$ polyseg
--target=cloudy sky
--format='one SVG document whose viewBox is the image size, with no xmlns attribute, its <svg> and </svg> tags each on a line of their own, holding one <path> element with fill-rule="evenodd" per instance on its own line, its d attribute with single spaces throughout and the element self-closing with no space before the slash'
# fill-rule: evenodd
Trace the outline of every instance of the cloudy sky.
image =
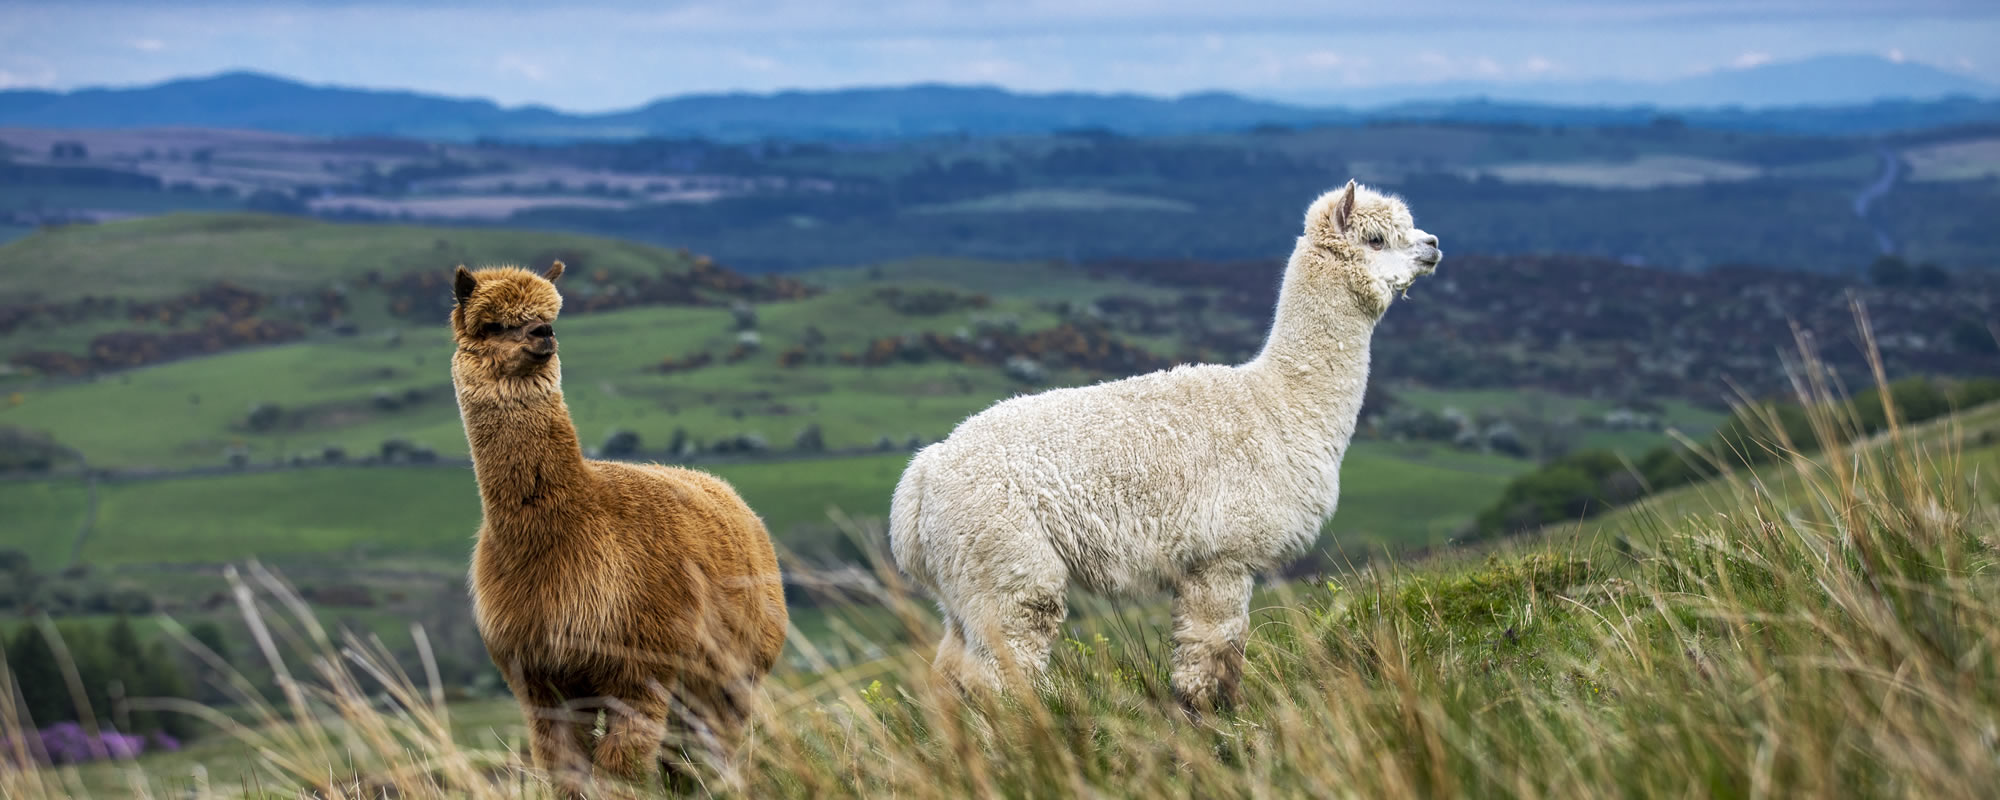
<svg viewBox="0 0 2000 800">
<path fill-rule="evenodd" d="M 0 17 L 0 87 L 120 86 L 246 68 L 329 84 L 418 90 L 585 111 L 628 107 L 659 96 L 701 91 L 832 87 L 937 82 L 990 84 L 1025 90 L 1125 90 L 1167 95 L 1206 89 L 1288 94 L 1456 80 L 1547 81 L 1606 78 L 1667 79 L 1711 70 L 1832 53 L 1871 53 L 1926 63 L 2000 83 L 2000 3 L 1989 0 L 1686 0 L 1587 2 L 1576 0 L 1386 0 L 1314 3 L 1307 0 L 1050 0 L 847 3 L 828 0 L 706 0 L 585 4 L 403 0 L 132 2 L 128 0 L 5 0 Z"/>
</svg>

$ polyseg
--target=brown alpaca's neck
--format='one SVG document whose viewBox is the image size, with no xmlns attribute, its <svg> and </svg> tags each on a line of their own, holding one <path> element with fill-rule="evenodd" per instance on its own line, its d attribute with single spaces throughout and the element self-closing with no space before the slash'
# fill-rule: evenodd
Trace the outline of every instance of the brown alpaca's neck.
<svg viewBox="0 0 2000 800">
<path fill-rule="evenodd" d="M 496 529 L 509 527 L 507 523 L 532 521 L 582 488 L 589 477 L 580 445 L 560 389 L 553 386 L 509 391 L 493 384 L 467 385 L 460 383 L 458 400 L 486 516 Z"/>
</svg>

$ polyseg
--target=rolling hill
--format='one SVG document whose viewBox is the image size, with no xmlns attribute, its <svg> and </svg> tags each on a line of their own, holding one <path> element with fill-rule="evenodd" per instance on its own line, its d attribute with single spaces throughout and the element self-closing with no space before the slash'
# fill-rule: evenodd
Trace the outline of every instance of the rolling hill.
<svg viewBox="0 0 2000 800">
<path fill-rule="evenodd" d="M 1872 132 L 2000 119 L 1994 86 L 1931 67 L 1870 56 L 1833 56 L 1720 71 L 1663 83 L 1478 84 L 1390 87 L 1365 93 L 1292 92 L 1290 104 L 1216 90 L 1173 97 L 1081 92 L 1025 93 L 984 86 L 920 85 L 829 90 L 689 95 L 661 99 L 631 110 L 571 114 L 539 106 L 505 108 L 489 101 L 402 91 L 311 85 L 272 75 L 240 71 L 132 88 L 91 88 L 72 91 L 14 90 L 0 92 L 0 125 L 77 128 L 214 127 L 328 136 L 386 135 L 463 141 L 486 137 L 522 140 L 700 137 L 731 141 L 876 139 L 947 135 L 1001 135 L 1098 128 L 1132 135 L 1201 133 L 1278 126 L 1352 125 L 1385 119 L 1587 125 L 1643 124 L 1667 112 L 1693 125 L 1732 129 L 1827 133 Z"/>
<path fill-rule="evenodd" d="M 2000 96 L 2000 86 L 1923 63 L 1868 54 L 1836 54 L 1713 70 L 1689 76 L 1655 81 L 1617 80 L 1529 81 L 1508 82 L 1464 81 L 1344 90 L 1299 90 L 1272 95 L 1303 104 L 1375 107 L 1481 98 L 1521 105 L 1566 106 L 1648 106 L 1683 109 L 1714 109 L 1728 107 L 1762 110 L 1808 106 L 1850 106 L 1897 100 L 1936 100 L 1954 96 L 1991 99 Z"/>
<path fill-rule="evenodd" d="M 1430 797 L 1439 785 L 1482 795 L 1526 788 L 1561 797 L 1673 794 L 1695 778 L 1719 795 L 1754 785 L 1789 793 L 1978 796 L 1994 781 L 1993 743 L 1964 735 L 1963 723 L 1996 715 L 1994 508 L 1985 473 L 2000 456 L 1990 407 L 1863 449 L 1840 473 L 1804 462 L 1794 485 L 1693 486 L 1712 501 L 1699 509 L 1646 508 L 1614 520 L 1588 541 L 1525 537 L 1504 553 L 1459 554 L 1269 587 L 1253 599 L 1243 703 L 1191 725 L 1167 688 L 1164 602 L 1085 603 L 1065 625 L 1045 686 L 1013 703 L 966 715 L 954 696 L 934 692 L 929 652 L 937 630 L 919 599 L 887 595 L 883 605 L 816 610 L 771 690 L 777 701 L 746 770 L 756 786 L 780 794 L 806 779 L 833 790 L 895 788 L 912 797 L 950 797 L 997 785 L 1037 795 L 1085 785 L 1103 796 L 1156 796 L 1200 786 L 1300 797 L 1361 783 L 1379 797 Z M 261 708 L 272 725 L 170 753 L 63 774 L 66 784 L 110 792 L 134 785 L 173 785 L 192 772 L 227 789 L 239 781 L 316 787 L 335 757 L 299 744 L 278 753 L 267 742 L 318 741 L 280 728 L 287 723 L 343 744 L 337 767 L 423 790 L 436 785 L 436 765 L 500 763 L 521 750 L 522 724 L 505 700 L 444 700 L 394 677 L 403 705 L 382 711 L 340 664 L 395 659 L 325 646 L 293 657 L 318 665 L 338 715 Z M 1246 766 L 1245 746 L 1216 732 L 1262 732 L 1285 744 Z M 12 778 L 18 796 L 59 797 L 30 770 Z M 494 786 L 497 797 L 524 793 L 517 782 Z M 975 735 L 1004 725 L 1004 745 Z M 940 730 L 969 744 L 937 747 Z M 466 768 L 459 785 L 483 778 Z"/>
</svg>

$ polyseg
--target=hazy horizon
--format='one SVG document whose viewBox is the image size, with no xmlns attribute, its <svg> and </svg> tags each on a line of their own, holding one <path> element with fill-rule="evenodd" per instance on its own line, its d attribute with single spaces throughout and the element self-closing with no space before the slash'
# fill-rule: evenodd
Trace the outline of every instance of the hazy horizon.
<svg viewBox="0 0 2000 800">
<path fill-rule="evenodd" d="M 1611 81 L 1659 81 L 1826 55 L 1864 54 L 1923 64 L 1990 83 L 2000 83 L 2000 57 L 1986 54 L 2000 37 L 2000 7 L 1968 2 L 1579 2 L 1548 0 L 1501 9 L 1460 1 L 1304 10 L 1256 0 L 1223 10 L 1186 2 L 1119 2 L 1086 8 L 1054 3 L 895 4 L 866 11 L 784 1 L 727 5 L 702 2 L 604 4 L 562 10 L 514 4 L 332 2 L 210 3 L 169 9 L 115 0 L 15 4 L 0 26 L 0 88 L 125 87 L 236 70 L 266 73 L 319 85 L 404 90 L 582 112 L 627 108 L 664 96 L 711 92 L 849 88 L 934 83 L 993 86 L 1020 91 L 1131 92 L 1165 96 L 1216 90 L 1283 99 L 1462 81 L 1515 86 Z"/>
</svg>

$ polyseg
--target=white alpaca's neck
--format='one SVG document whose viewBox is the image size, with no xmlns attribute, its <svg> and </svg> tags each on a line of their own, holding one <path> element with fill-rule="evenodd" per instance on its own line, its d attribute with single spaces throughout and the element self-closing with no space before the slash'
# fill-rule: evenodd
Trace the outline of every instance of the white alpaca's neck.
<svg viewBox="0 0 2000 800">
<path fill-rule="evenodd" d="M 1285 407 L 1303 427 L 1298 432 L 1335 437 L 1334 447 L 1344 452 L 1346 440 L 1354 433 L 1370 369 L 1370 344 L 1378 316 L 1364 309 L 1358 297 L 1343 287 L 1307 286 L 1303 244 L 1286 269 L 1269 337 L 1259 355 L 1242 369 L 1263 379 L 1283 395 Z"/>
</svg>

